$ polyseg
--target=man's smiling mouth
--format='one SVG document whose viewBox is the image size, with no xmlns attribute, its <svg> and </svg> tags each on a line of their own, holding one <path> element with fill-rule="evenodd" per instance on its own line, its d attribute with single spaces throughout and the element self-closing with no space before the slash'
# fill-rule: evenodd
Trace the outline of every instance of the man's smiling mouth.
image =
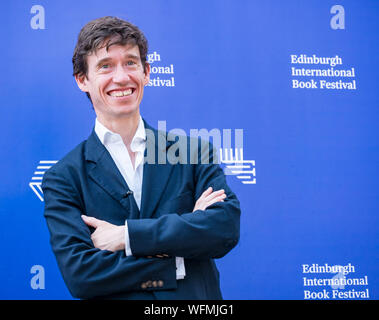
<svg viewBox="0 0 379 320">
<path fill-rule="evenodd" d="M 109 95 L 113 97 L 123 97 L 131 95 L 135 90 L 136 89 L 130 88 L 128 89 L 122 90 L 118 89 L 116 90 L 112 90 L 106 93 Z"/>
</svg>

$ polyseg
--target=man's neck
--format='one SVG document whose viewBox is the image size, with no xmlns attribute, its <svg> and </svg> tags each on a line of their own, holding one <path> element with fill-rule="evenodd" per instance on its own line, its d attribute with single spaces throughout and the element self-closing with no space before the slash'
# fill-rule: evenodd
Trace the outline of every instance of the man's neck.
<svg viewBox="0 0 379 320">
<path fill-rule="evenodd" d="M 98 121 L 111 131 L 120 135 L 128 149 L 130 148 L 130 145 L 139 125 L 140 117 L 139 111 L 130 115 L 122 117 L 110 119 L 105 119 L 98 115 Z"/>
</svg>

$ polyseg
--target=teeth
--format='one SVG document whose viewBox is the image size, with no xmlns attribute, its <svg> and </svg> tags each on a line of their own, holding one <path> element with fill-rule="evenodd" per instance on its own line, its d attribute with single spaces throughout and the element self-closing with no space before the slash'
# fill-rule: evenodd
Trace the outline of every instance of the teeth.
<svg viewBox="0 0 379 320">
<path fill-rule="evenodd" d="M 128 95 L 132 94 L 132 89 L 126 89 L 128 90 L 120 91 L 112 91 L 110 94 L 111 96 L 116 97 L 128 96 Z"/>
</svg>

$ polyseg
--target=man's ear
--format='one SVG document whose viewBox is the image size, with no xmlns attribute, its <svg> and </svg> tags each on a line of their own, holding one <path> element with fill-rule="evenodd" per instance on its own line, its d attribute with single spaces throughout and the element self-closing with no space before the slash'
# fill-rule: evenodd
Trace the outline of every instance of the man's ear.
<svg viewBox="0 0 379 320">
<path fill-rule="evenodd" d="M 144 85 L 147 85 L 149 82 L 150 78 L 150 74 L 151 68 L 149 63 L 147 62 L 145 62 L 144 75 L 145 73 L 144 81 Z"/>
<path fill-rule="evenodd" d="M 76 82 L 81 91 L 86 92 L 88 92 L 89 91 L 87 87 L 87 79 L 86 75 L 81 74 L 83 75 L 76 74 L 75 77 Z"/>
</svg>

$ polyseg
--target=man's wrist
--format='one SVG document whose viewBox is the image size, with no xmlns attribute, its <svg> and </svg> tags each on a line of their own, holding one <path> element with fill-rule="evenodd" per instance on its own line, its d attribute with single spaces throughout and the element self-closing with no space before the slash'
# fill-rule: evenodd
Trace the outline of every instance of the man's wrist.
<svg viewBox="0 0 379 320">
<path fill-rule="evenodd" d="M 125 228 L 122 224 L 121 226 L 117 226 L 117 230 L 118 240 L 117 250 L 125 250 Z"/>
</svg>

